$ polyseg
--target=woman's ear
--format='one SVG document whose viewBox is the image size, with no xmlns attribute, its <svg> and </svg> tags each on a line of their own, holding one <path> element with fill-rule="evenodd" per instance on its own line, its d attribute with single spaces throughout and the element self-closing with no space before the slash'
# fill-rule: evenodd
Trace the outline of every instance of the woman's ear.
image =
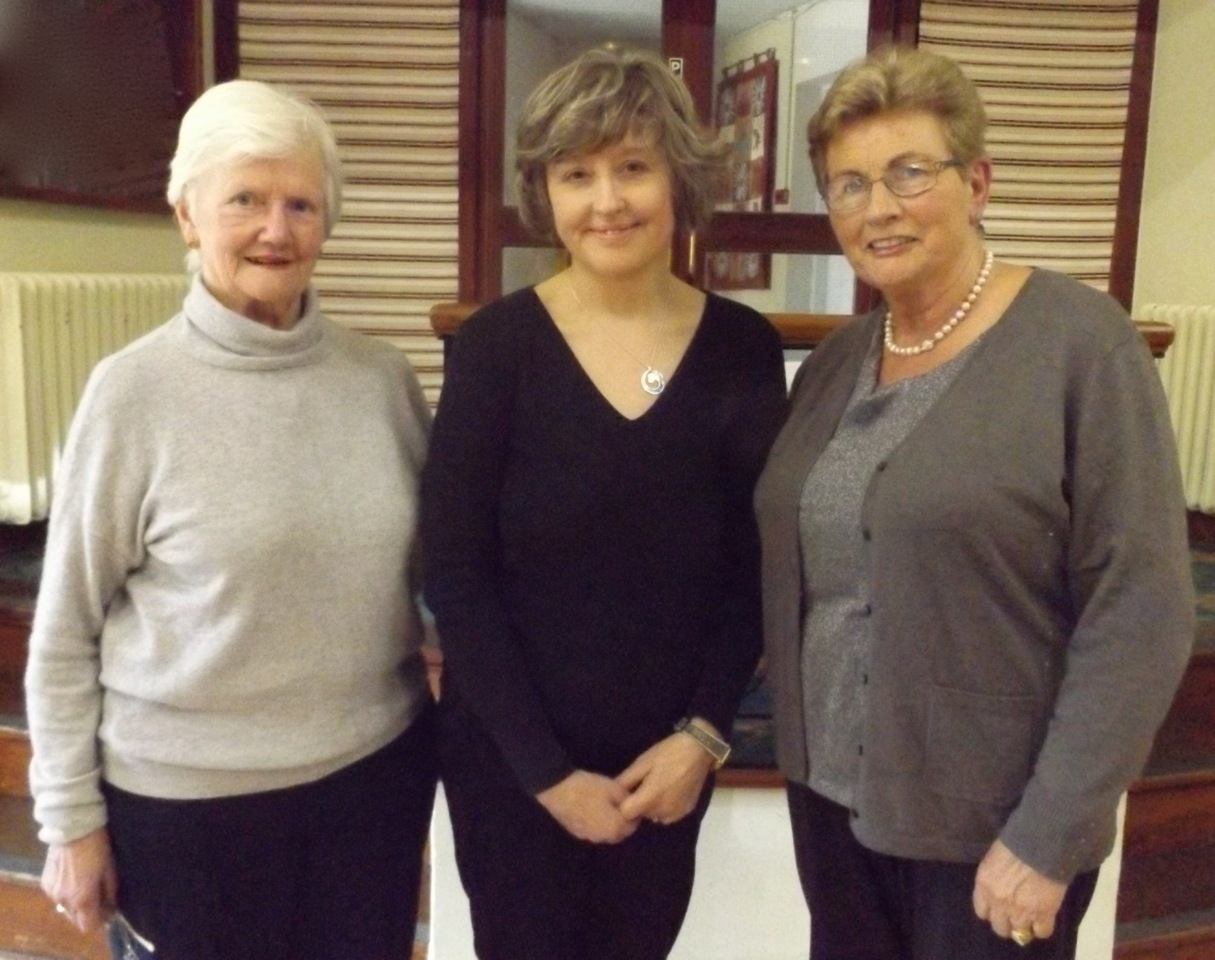
<svg viewBox="0 0 1215 960">
<path fill-rule="evenodd" d="M 970 190 L 969 219 L 971 226 L 977 226 L 981 221 L 989 198 L 993 174 L 992 162 L 989 156 L 983 155 L 972 163 L 967 174 L 967 182 Z"/>
<path fill-rule="evenodd" d="M 190 214 L 186 200 L 183 198 L 176 203 L 174 209 L 177 222 L 182 235 L 189 249 L 197 249 L 199 245 L 198 232 Z"/>
</svg>

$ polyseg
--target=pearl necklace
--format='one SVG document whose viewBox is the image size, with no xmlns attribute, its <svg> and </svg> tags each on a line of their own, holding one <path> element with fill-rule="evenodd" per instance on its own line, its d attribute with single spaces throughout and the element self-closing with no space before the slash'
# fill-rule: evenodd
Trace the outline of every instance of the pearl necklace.
<svg viewBox="0 0 1215 960">
<path fill-rule="evenodd" d="M 954 329 L 966 316 L 983 289 L 990 276 L 994 259 L 992 252 L 987 250 L 983 265 L 968 295 L 961 305 L 947 321 L 928 338 L 914 346 L 900 346 L 895 343 L 892 316 L 891 312 L 887 311 L 884 321 L 884 347 L 890 352 L 899 356 L 915 356 L 930 351 Z"/>
<path fill-rule="evenodd" d="M 570 278 L 569 288 L 574 298 L 582 309 L 591 316 L 592 320 L 601 326 L 606 336 L 620 349 L 644 368 L 640 378 L 641 389 L 649 395 L 658 396 L 664 391 L 666 384 L 665 374 L 653 366 L 653 360 L 658 347 L 657 337 L 651 351 L 649 363 L 644 362 L 640 359 L 611 333 L 601 319 L 589 310 L 578 294 Z"/>
</svg>

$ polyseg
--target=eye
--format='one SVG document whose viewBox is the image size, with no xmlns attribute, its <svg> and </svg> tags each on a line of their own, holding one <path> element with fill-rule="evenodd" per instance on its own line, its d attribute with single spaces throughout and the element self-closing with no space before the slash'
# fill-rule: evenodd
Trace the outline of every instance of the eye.
<svg viewBox="0 0 1215 960">
<path fill-rule="evenodd" d="M 835 178 L 828 184 L 828 193 L 831 197 L 845 200 L 862 196 L 869 190 L 870 184 L 868 179 L 858 174 L 845 174 Z"/>
<path fill-rule="evenodd" d="M 297 198 L 288 201 L 288 208 L 291 212 L 299 214 L 312 214 L 318 211 L 318 206 L 314 201 L 304 198 Z"/>
<path fill-rule="evenodd" d="M 906 187 L 912 187 L 930 180 L 934 173 L 931 165 L 924 162 L 909 162 L 892 168 L 888 173 L 888 178 L 896 185 Z"/>
<path fill-rule="evenodd" d="M 625 172 L 629 174 L 638 175 L 646 173 L 650 170 L 650 166 L 648 162 L 639 158 L 634 158 L 625 162 L 623 166 Z"/>
<path fill-rule="evenodd" d="M 241 207 L 250 207 L 255 203 L 255 199 L 252 193 L 248 191 L 242 191 L 237 193 L 232 197 L 230 202 L 235 205 Z"/>
</svg>

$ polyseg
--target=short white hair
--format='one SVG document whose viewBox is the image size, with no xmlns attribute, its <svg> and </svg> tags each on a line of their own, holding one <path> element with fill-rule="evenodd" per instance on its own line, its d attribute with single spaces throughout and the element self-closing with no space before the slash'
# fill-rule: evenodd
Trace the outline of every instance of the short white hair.
<svg viewBox="0 0 1215 960">
<path fill-rule="evenodd" d="M 189 198 L 199 181 L 216 170 L 252 160 L 289 158 L 316 150 L 322 159 L 326 238 L 330 234 L 340 215 L 343 183 L 341 164 L 333 131 L 317 104 L 288 89 L 253 80 L 232 80 L 210 87 L 192 104 L 182 119 L 176 151 L 171 161 L 167 198 L 172 207 Z M 192 271 L 198 267 L 187 258 Z"/>
</svg>

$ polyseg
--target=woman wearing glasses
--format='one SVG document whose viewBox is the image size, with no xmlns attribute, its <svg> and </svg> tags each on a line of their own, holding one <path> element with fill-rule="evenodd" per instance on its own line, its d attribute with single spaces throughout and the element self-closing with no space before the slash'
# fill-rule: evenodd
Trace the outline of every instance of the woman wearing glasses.
<svg viewBox="0 0 1215 960">
<path fill-rule="evenodd" d="M 839 242 L 859 276 L 882 293 L 884 305 L 846 325 L 811 354 L 794 385 L 791 411 L 756 491 L 763 546 L 768 669 L 775 682 L 778 759 L 787 780 L 801 882 L 811 911 L 812 960 L 980 960 L 1071 957 L 1100 863 L 1112 848 L 1118 797 L 1141 768 L 1187 659 L 1194 626 L 1183 504 L 1167 410 L 1149 352 L 1123 311 L 1108 297 L 1064 276 L 993 260 L 980 226 L 993 174 L 984 146 L 985 111 L 974 87 L 948 58 L 921 51 L 888 48 L 844 70 L 809 125 L 810 157 Z"/>
</svg>

